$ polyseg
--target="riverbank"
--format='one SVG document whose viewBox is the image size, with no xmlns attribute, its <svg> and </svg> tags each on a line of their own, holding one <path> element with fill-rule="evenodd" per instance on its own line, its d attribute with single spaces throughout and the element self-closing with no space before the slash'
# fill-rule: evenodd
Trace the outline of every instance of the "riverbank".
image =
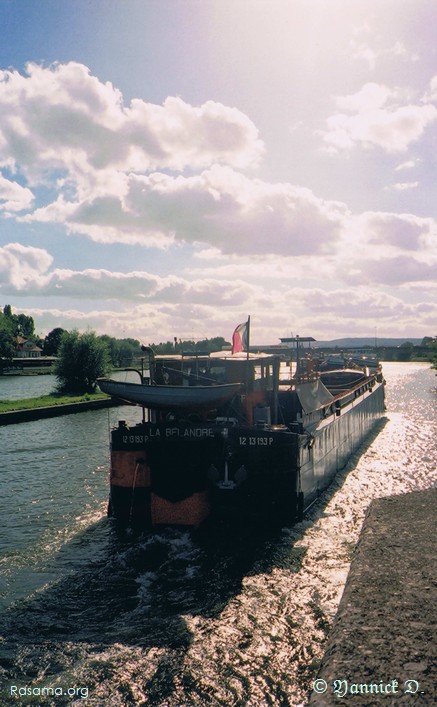
<svg viewBox="0 0 437 707">
<path fill-rule="evenodd" d="M 437 588 L 431 572 L 435 564 L 435 510 L 437 503 L 437 488 L 373 501 L 366 516 L 351 566 L 346 585 L 315 683 L 315 690 L 310 701 L 311 707 L 337 705 L 341 697 L 353 696 L 354 705 L 380 705 L 382 701 L 395 705 L 400 697 L 413 695 L 414 705 L 428 705 L 437 703 L 436 673 L 437 665 L 435 655 L 436 631 L 435 608 L 437 601 Z"/>
<path fill-rule="evenodd" d="M 68 401 L 68 397 L 57 398 L 54 396 L 45 396 L 35 399 L 28 399 L 13 401 L 4 401 L 0 403 L 0 426 L 59 416 L 68 414 L 72 414 L 90 410 L 97 410 L 116 406 L 121 404 L 110 397 L 102 394 L 91 396 L 80 396 L 74 397 Z"/>
</svg>

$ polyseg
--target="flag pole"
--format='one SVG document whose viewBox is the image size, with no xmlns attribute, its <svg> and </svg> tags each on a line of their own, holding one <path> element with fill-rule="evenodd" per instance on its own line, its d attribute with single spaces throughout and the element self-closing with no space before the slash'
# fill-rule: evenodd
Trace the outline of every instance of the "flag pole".
<svg viewBox="0 0 437 707">
<path fill-rule="evenodd" d="M 247 326 L 247 360 L 249 360 L 250 339 L 250 315 L 248 315 Z"/>
</svg>

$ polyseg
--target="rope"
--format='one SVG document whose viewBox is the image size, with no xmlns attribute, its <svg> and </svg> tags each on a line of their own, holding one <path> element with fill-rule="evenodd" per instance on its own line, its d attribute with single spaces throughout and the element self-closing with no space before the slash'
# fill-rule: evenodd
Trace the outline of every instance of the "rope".
<svg viewBox="0 0 437 707">
<path fill-rule="evenodd" d="M 140 465 L 141 461 L 137 461 L 135 468 L 133 484 L 132 488 L 131 503 L 129 517 L 129 523 L 130 525 L 132 521 L 133 509 L 135 492 L 138 469 Z"/>
</svg>

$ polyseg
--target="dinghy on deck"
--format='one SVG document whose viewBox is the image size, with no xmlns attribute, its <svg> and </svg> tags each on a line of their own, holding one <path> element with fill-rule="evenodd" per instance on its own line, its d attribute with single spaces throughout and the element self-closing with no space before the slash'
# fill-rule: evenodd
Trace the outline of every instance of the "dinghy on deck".
<svg viewBox="0 0 437 707">
<path fill-rule="evenodd" d="M 158 410 L 173 410 L 188 409 L 192 410 L 208 408 L 213 408 L 230 400 L 239 392 L 241 387 L 241 383 L 211 385 L 203 386 L 147 385 L 115 381 L 110 379 L 101 378 L 97 381 L 102 392 L 127 402 L 137 404 L 149 409 Z"/>
</svg>

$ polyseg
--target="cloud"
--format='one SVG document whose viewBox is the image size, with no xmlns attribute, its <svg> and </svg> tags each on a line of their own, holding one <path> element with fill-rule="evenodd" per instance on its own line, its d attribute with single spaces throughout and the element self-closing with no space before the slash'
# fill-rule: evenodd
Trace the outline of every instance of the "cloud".
<svg viewBox="0 0 437 707">
<path fill-rule="evenodd" d="M 437 108 L 432 104 L 418 105 L 411 104 L 401 105 L 396 102 L 397 92 L 389 89 L 385 86 L 371 82 L 364 85 L 357 93 L 338 97 L 336 102 L 339 108 L 347 112 L 336 113 L 327 119 L 327 130 L 319 133 L 331 151 L 349 150 L 356 146 L 369 147 L 378 147 L 389 153 L 405 152 L 411 143 L 420 139 L 428 126 L 437 120 Z"/>
<path fill-rule="evenodd" d="M 393 94 L 386 86 L 377 84 L 373 82 L 369 82 L 362 87 L 357 93 L 350 95 L 337 97 L 336 103 L 339 108 L 352 112 L 363 113 L 376 110 L 382 107 Z"/>
<path fill-rule="evenodd" d="M 415 167 L 417 163 L 415 160 L 408 160 L 396 166 L 395 171 L 402 171 L 407 169 L 411 169 Z"/>
<path fill-rule="evenodd" d="M 28 209 L 32 204 L 34 197 L 30 189 L 23 187 L 15 181 L 10 181 L 0 174 L 0 211 L 9 212 L 17 212 Z"/>
<path fill-rule="evenodd" d="M 143 172 L 159 168 L 181 170 L 186 167 L 202 168 L 218 161 L 241 169 L 258 162 L 264 149 L 257 130 L 248 117 L 238 110 L 210 100 L 200 106 L 191 106 L 178 97 L 168 97 L 162 106 L 135 99 L 125 106 L 121 92 L 109 82 L 103 83 L 91 75 L 87 66 L 71 62 L 46 68 L 28 63 L 26 76 L 14 71 L 0 71 L 0 166 L 14 167 L 26 175 L 30 183 L 38 183 L 49 170 L 55 169 L 86 181 L 86 176 L 107 170 Z"/>
<path fill-rule="evenodd" d="M 330 291 L 320 288 L 293 288 L 286 292 L 287 300 L 296 303 L 291 324 L 294 331 L 308 331 L 319 339 L 332 339 L 332 332 L 339 332 L 337 336 L 370 336 L 375 330 L 375 323 L 377 323 L 379 333 L 384 332 L 384 336 L 413 336 L 412 331 L 425 332 L 433 328 L 437 313 L 437 303 L 426 301 L 408 302 L 401 296 L 371 283 L 368 287 L 363 285 L 352 288 L 338 288 Z"/>
<path fill-rule="evenodd" d="M 334 336 L 367 336 L 374 333 L 376 320 L 379 332 L 383 331 L 385 336 L 412 336 L 412 332 L 432 332 L 437 316 L 437 303 L 425 300 L 410 302 L 373 285 L 353 288 L 338 288 L 329 292 L 321 288 L 299 288 L 281 289 L 281 299 L 276 296 L 266 297 L 254 307 L 249 302 L 229 308 L 223 306 L 217 307 L 213 301 L 171 303 L 156 301 L 125 305 L 113 302 L 100 307 L 76 308 L 72 307 L 34 308 L 20 307 L 20 311 L 32 316 L 38 324 L 38 332 L 45 333 L 58 326 L 68 329 L 76 327 L 82 330 L 88 328 L 120 338 L 129 336 L 146 343 L 170 340 L 174 337 L 199 339 L 219 335 L 229 339 L 236 324 L 244 318 L 248 312 L 253 312 L 251 340 L 255 343 L 276 343 L 279 336 L 294 332 L 312 335 L 319 339 L 329 339 Z M 293 307 L 284 311 L 283 301 L 293 302 Z"/>
<path fill-rule="evenodd" d="M 423 103 L 433 102 L 437 102 L 437 74 L 431 78 L 429 83 L 429 87 L 423 98 Z"/>
<path fill-rule="evenodd" d="M 391 48 L 387 50 L 387 54 L 391 55 L 395 57 L 403 57 L 412 62 L 416 62 L 419 60 L 419 56 L 417 53 L 410 51 L 401 41 L 397 41 Z"/>
<path fill-rule="evenodd" d="M 410 214 L 401 214 L 382 212 L 366 212 L 354 219 L 369 246 L 378 247 L 382 253 L 385 246 L 390 246 L 398 250 L 415 251 L 425 251 L 430 257 L 435 249 L 437 226 L 433 219 L 420 217 Z"/>
<path fill-rule="evenodd" d="M 382 291 L 376 291 L 370 288 L 360 287 L 353 291 L 345 289 L 336 289 L 328 293 L 320 288 L 296 290 L 290 292 L 289 296 L 300 302 L 310 312 L 317 316 L 324 315 L 340 317 L 345 320 L 369 319 L 369 312 L 380 318 L 391 317 L 405 312 L 409 307 L 397 297 L 390 295 Z"/>
<path fill-rule="evenodd" d="M 245 306 L 250 302 L 255 302 L 263 296 L 262 288 L 246 282 L 242 279 L 230 279 L 193 276 L 189 279 L 173 275 L 160 276 L 147 272 L 136 271 L 127 273 L 109 271 L 105 269 L 89 269 L 78 271 L 57 268 L 50 271 L 53 260 L 49 254 L 43 250 L 17 244 L 10 244 L 0 249 L 0 291 L 12 295 L 77 299 L 88 302 L 98 300 L 108 302 L 112 300 L 138 302 L 143 301 L 183 305 L 212 304 L 225 307 Z"/>
<path fill-rule="evenodd" d="M 434 282 L 437 278 L 437 262 L 430 263 L 420 260 L 416 257 L 404 255 L 393 256 L 395 257 L 371 258 L 363 261 L 358 267 L 359 273 L 354 282 L 376 283 L 391 286 L 399 286 L 407 283 L 418 282 L 426 283 L 428 281 Z"/>
<path fill-rule="evenodd" d="M 26 290 L 31 285 L 45 276 L 53 261 L 52 256 L 43 249 L 23 245 L 19 243 L 11 243 L 0 248 L 0 289 L 5 285 L 11 286 L 13 291 L 19 293 Z"/>
<path fill-rule="evenodd" d="M 39 203 L 36 209 L 16 218 L 21 223 L 60 223 L 68 232 L 85 235 L 100 243 L 140 244 L 147 247 L 166 248 L 178 243 L 201 243 L 217 248 L 224 253 L 276 253 L 301 254 L 332 251 L 339 238 L 346 209 L 343 204 L 319 199 L 309 190 L 288 184 L 271 184 L 246 177 L 238 170 L 258 163 L 264 148 L 254 124 L 241 111 L 210 100 L 196 108 L 175 97 L 168 97 L 161 107 L 135 98 L 125 106 L 122 94 L 111 83 L 98 81 L 84 65 L 71 62 L 46 68 L 30 63 L 24 76 L 15 71 L 0 71 L 0 165 L 18 171 L 35 187 L 44 186 L 46 198 L 55 191 L 58 196 L 49 203 Z M 30 191 L 20 192 L 16 185 L 17 197 L 30 208 Z M 201 172 L 195 175 L 169 174 L 186 169 Z"/>
<path fill-rule="evenodd" d="M 124 253 L 121 266 L 113 259 L 114 271 L 100 267 L 109 262 L 110 252 L 93 262 L 94 246 L 86 256 L 86 265 L 62 269 L 46 250 L 14 243 L 0 247 L 0 290 L 5 301 L 21 300 L 20 310 L 38 318 L 37 329 L 88 327 L 117 336 L 132 336 L 147 343 L 168 338 L 231 335 L 234 326 L 252 312 L 254 341 L 274 341 L 290 329 L 324 338 L 345 333 L 360 335 L 374 330 L 375 315 L 390 335 L 399 333 L 399 317 L 416 331 L 429 322 L 436 309 L 429 301 L 435 278 L 435 221 L 411 214 L 371 212 L 353 215 L 342 202 L 320 198 L 309 189 L 285 182 L 270 183 L 242 171 L 259 163 L 265 149 L 254 124 L 241 111 L 210 100 L 197 107 L 171 96 L 158 106 L 135 98 L 126 105 L 119 89 L 92 76 L 85 66 L 72 63 L 44 68 L 29 64 L 26 75 L 11 71 L 0 72 L 0 211 L 26 235 L 26 242 L 43 243 L 45 228 L 32 229 L 32 224 L 57 224 L 52 233 L 80 234 L 102 244 L 122 243 L 169 250 L 167 254 L 150 252 L 146 271 Z M 371 81 L 354 93 L 338 97 L 336 113 L 324 134 L 325 144 L 332 150 L 375 147 L 398 154 L 420 138 L 437 117 L 437 108 L 429 101 L 407 104 L 399 90 Z M 404 180 L 388 187 L 398 192 L 414 188 L 418 182 Z M 416 164 L 409 156 L 396 159 L 397 171 L 406 170 Z M 29 303 L 45 299 L 51 304 L 46 309 L 26 308 Z M 429 87 L 437 93 L 437 78 Z"/>
<path fill-rule="evenodd" d="M 237 279 L 256 283 L 262 282 L 266 291 L 272 291 L 291 282 L 295 283 L 302 283 L 309 287 L 322 280 L 327 283 L 333 280 L 338 282 L 343 254 L 343 246 L 340 242 L 336 253 L 328 256 L 324 254 L 304 255 L 266 254 L 246 255 L 242 254 L 224 255 L 215 251 L 209 252 L 209 264 L 207 259 L 208 251 L 200 251 L 200 262 L 202 276 L 220 278 L 232 281 Z M 185 267 L 184 274 L 188 277 L 197 277 L 199 272 L 198 267 Z"/>
<path fill-rule="evenodd" d="M 378 55 L 368 44 L 364 42 L 360 43 L 353 41 L 351 44 L 351 55 L 352 59 L 360 61 L 365 61 L 368 65 L 371 70 L 374 70 L 376 66 Z"/>
<path fill-rule="evenodd" d="M 417 188 L 419 185 L 419 181 L 414 181 L 416 182 L 406 182 L 396 183 L 392 184 L 387 187 L 384 188 L 389 191 L 391 191 L 389 190 L 398 191 L 405 191 Z"/>
<path fill-rule="evenodd" d="M 366 41 L 357 41 L 355 38 L 350 41 L 351 59 L 366 62 L 370 70 L 374 70 L 379 60 L 388 57 L 393 57 L 398 60 L 402 58 L 410 62 L 414 62 L 418 61 L 419 57 L 416 53 L 411 52 L 402 42 L 398 41 L 390 47 L 377 50 L 369 45 Z M 364 26 L 354 33 L 357 37 L 360 35 L 370 35 L 372 31 L 369 26 Z"/>
<path fill-rule="evenodd" d="M 37 221 L 66 223 L 69 231 L 85 234 L 100 242 L 136 242 L 145 245 L 167 247 L 174 242 L 209 244 L 225 253 L 270 253 L 301 254 L 315 252 L 329 252 L 339 237 L 347 209 L 343 203 L 318 199 L 310 190 L 287 184 L 272 184 L 248 178 L 228 167 L 217 165 L 193 177 L 175 177 L 162 173 L 148 175 L 128 175 L 123 196 L 109 195 L 73 204 L 62 199 L 21 219 L 25 222 Z"/>
</svg>

